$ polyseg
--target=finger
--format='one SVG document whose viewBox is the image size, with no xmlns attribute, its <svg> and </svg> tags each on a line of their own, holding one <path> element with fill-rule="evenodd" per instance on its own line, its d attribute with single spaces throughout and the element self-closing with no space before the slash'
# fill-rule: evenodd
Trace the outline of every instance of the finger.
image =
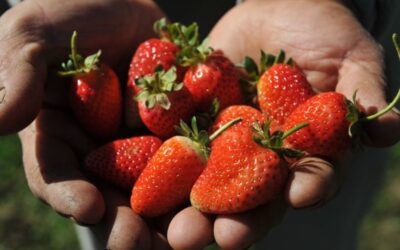
<svg viewBox="0 0 400 250">
<path fill-rule="evenodd" d="M 35 12 L 35 8 L 27 9 L 21 4 L 5 13 L 0 19 L 0 100 L 2 100 L 0 107 L 0 134 L 3 134 L 15 132 L 27 126 L 34 118 L 39 111 L 43 97 L 43 87 L 46 75 L 46 64 L 44 58 L 39 56 L 43 50 L 43 43 L 38 38 L 41 31 L 37 28 L 40 24 L 42 20 L 39 18 L 33 18 L 29 13 Z"/>
<path fill-rule="evenodd" d="M 157 235 L 153 235 L 141 217 L 135 214 L 129 206 L 129 199 L 119 192 L 109 187 L 102 187 L 101 190 L 104 196 L 106 207 L 106 212 L 102 221 L 97 225 L 92 227 L 92 229 L 99 240 L 106 249 L 111 249 L 115 250 L 122 249 L 150 249 L 152 238 L 159 243 L 163 241 L 159 239 Z"/>
<path fill-rule="evenodd" d="M 283 199 L 280 199 L 257 208 L 253 210 L 239 214 L 223 215 L 218 216 L 214 225 L 214 234 L 216 242 L 222 249 L 231 250 L 238 250 L 245 249 L 250 246 L 262 237 L 266 235 L 268 231 L 282 220 L 287 207 Z"/>
<path fill-rule="evenodd" d="M 358 43 L 354 45 L 354 49 L 346 55 L 342 63 L 339 73 L 339 81 L 336 90 L 344 94 L 348 99 L 352 100 L 353 95 L 357 90 L 356 102 L 369 115 L 385 108 L 388 104 L 386 100 L 386 86 L 384 80 L 382 51 L 374 41 L 367 34 L 361 34 Z M 373 145 L 378 146 L 388 146 L 397 142 L 400 138 L 400 116 L 396 113 L 392 111 L 368 123 L 365 127 Z"/>
<path fill-rule="evenodd" d="M 213 220 L 212 216 L 204 214 L 199 211 L 193 207 L 187 207 L 175 215 L 175 216 L 170 223 L 168 229 L 167 237 L 169 242 L 173 249 L 191 249 L 195 250 L 198 249 L 202 249 L 213 242 Z"/>
<path fill-rule="evenodd" d="M 82 160 L 88 153 L 96 147 L 96 145 L 85 133 L 82 129 L 80 129 L 71 115 L 65 113 L 55 109 L 47 109 L 41 111 L 37 118 L 35 123 L 37 128 L 41 131 L 45 131 L 46 135 L 60 140 L 67 144 L 76 155 L 78 158 L 78 160 Z"/>
<path fill-rule="evenodd" d="M 98 222 L 102 217 L 104 213 L 104 201 L 101 194 L 96 187 L 85 179 L 83 175 L 78 171 L 79 163 L 75 154 L 67 144 L 63 141 L 54 137 L 47 135 L 38 127 L 36 121 L 20 133 L 20 137 L 22 143 L 24 167 L 28 184 L 34 195 L 47 203 L 59 213 L 71 218 L 81 224 L 93 224 Z"/>
<path fill-rule="evenodd" d="M 338 191 L 341 184 L 342 168 L 334 168 L 332 164 L 322 159 L 314 157 L 307 157 L 300 160 L 292 165 L 285 192 L 285 196 L 288 203 L 295 208 L 302 208 L 321 205 L 333 198 Z"/>
</svg>

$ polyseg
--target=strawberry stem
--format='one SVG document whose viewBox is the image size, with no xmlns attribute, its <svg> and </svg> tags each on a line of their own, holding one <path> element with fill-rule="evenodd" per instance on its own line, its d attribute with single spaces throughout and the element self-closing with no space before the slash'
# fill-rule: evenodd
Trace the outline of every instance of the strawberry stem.
<svg viewBox="0 0 400 250">
<path fill-rule="evenodd" d="M 380 111 L 374 114 L 360 119 L 360 122 L 367 122 L 375 119 L 383 115 L 392 110 L 392 109 L 395 105 L 400 99 L 400 88 L 398 92 L 397 93 L 397 94 L 390 104 Z"/>
<path fill-rule="evenodd" d="M 217 137 L 224 131 L 228 128 L 237 123 L 243 120 L 241 119 L 243 118 L 239 117 L 237 118 L 236 118 L 227 123 L 222 126 L 211 135 L 210 134 L 209 140 L 210 138 L 210 142 L 214 140 Z"/>
<path fill-rule="evenodd" d="M 302 123 L 292 128 L 284 133 L 281 138 L 282 141 L 292 134 L 301 129 L 309 125 L 309 123 L 305 123 L 307 122 L 303 123 Z"/>
<path fill-rule="evenodd" d="M 400 42 L 397 34 L 395 32 L 392 36 L 392 40 L 398 55 L 400 61 Z"/>
<path fill-rule="evenodd" d="M 261 125 L 258 121 L 253 125 L 251 125 L 251 128 L 254 133 L 253 136 L 253 140 L 258 144 L 263 147 L 273 150 L 283 158 L 285 157 L 294 158 L 299 157 L 304 155 L 304 152 L 299 151 L 294 149 L 287 148 L 283 148 L 283 142 L 286 138 L 294 133 L 299 130 L 309 125 L 308 123 L 303 123 L 299 124 L 285 132 L 280 130 L 276 131 L 272 134 L 270 134 L 270 128 L 271 120 L 269 120 Z"/>
<path fill-rule="evenodd" d="M 77 31 L 74 31 L 72 35 L 70 43 L 71 49 L 71 54 L 69 55 L 69 59 L 66 63 L 62 63 L 61 66 L 62 70 L 57 73 L 61 76 L 70 76 L 83 73 L 87 73 L 94 69 L 97 69 L 97 63 L 99 62 L 99 58 L 101 54 L 101 50 L 94 54 L 90 55 L 85 58 L 80 55 L 77 50 Z"/>
<path fill-rule="evenodd" d="M 78 64 L 77 55 L 78 55 L 77 48 L 77 31 L 73 31 L 73 32 L 70 43 L 71 49 L 71 59 L 73 63 L 75 69 L 77 69 L 81 66 Z"/>
<path fill-rule="evenodd" d="M 240 117 L 236 118 L 225 124 L 210 136 L 209 137 L 206 130 L 199 131 L 197 124 L 196 116 L 193 116 L 191 122 L 191 127 L 182 120 L 180 122 L 180 126 L 176 126 L 175 128 L 180 135 L 187 137 L 193 141 L 201 152 L 205 159 L 208 159 L 210 152 L 210 148 L 209 146 L 212 141 L 224 131 L 231 126 L 243 119 Z"/>
</svg>

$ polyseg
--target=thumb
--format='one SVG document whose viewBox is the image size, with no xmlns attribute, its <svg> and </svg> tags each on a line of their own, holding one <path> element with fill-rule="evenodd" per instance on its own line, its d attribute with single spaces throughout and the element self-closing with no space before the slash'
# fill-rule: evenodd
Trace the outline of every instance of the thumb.
<svg viewBox="0 0 400 250">
<path fill-rule="evenodd" d="M 358 106 L 368 115 L 373 114 L 383 109 L 388 105 L 386 93 L 386 87 L 384 79 L 382 54 L 380 49 L 373 40 L 367 37 L 359 42 L 343 61 L 339 73 L 339 81 L 335 91 L 343 93 L 351 101 L 353 94 L 357 91 L 356 101 Z M 393 111 L 391 111 L 377 118 L 364 124 L 365 129 L 373 146 L 383 147 L 395 144 L 400 138 L 400 115 Z"/>
<path fill-rule="evenodd" d="M 46 65 L 44 57 L 40 56 L 43 47 L 39 42 L 35 42 L 37 36 L 35 26 L 36 21 L 32 20 L 28 16 L 24 16 L 24 10 L 17 6 L 4 14 L 0 19 L 0 117 L 0 135 L 16 132 L 27 126 L 36 116 L 40 108 L 44 93 L 43 87 L 46 76 Z"/>
</svg>

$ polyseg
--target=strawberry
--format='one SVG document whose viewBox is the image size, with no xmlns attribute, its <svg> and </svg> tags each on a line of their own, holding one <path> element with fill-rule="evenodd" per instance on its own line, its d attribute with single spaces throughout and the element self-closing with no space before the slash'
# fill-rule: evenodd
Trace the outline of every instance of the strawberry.
<svg viewBox="0 0 400 250">
<path fill-rule="evenodd" d="M 233 119 L 236 117 L 242 117 L 243 121 L 230 128 L 231 131 L 235 128 L 233 127 L 243 126 L 247 126 L 257 121 L 261 122 L 265 121 L 265 116 L 258 110 L 250 106 L 244 105 L 235 105 L 228 107 L 221 111 L 220 112 L 217 116 L 214 122 L 210 128 L 210 133 L 212 133 L 217 130 L 224 124 Z"/>
<path fill-rule="evenodd" d="M 105 140 L 111 138 L 115 135 L 119 128 L 122 112 L 122 96 L 120 83 L 118 78 L 114 71 L 108 66 L 102 63 L 98 63 L 101 52 L 100 51 L 84 59 L 82 56 L 77 53 L 76 44 L 77 33 L 75 30 L 71 39 L 72 51 L 69 62 L 62 64 L 62 71 L 58 73 L 63 76 L 73 76 L 70 95 L 69 95 L 71 107 L 76 118 L 89 135 L 97 139 Z"/>
<path fill-rule="evenodd" d="M 274 56 L 261 51 L 260 70 L 252 59 L 248 57 L 245 58 L 244 66 L 250 77 L 251 86 L 256 86 L 257 90 L 257 98 L 260 109 L 273 121 L 271 125 L 273 130 L 278 130 L 284 122 L 286 117 L 300 104 L 315 94 L 304 75 L 299 69 L 295 67 L 292 59 L 290 59 L 285 62 L 285 53 L 281 50 L 277 57 Z"/>
<path fill-rule="evenodd" d="M 214 51 L 209 47 L 206 46 L 207 39 L 201 44 L 196 47 L 193 46 L 182 51 L 178 60 L 185 66 L 190 66 L 186 72 L 183 82 L 193 97 L 198 110 L 204 112 L 209 110 L 212 104 L 213 100 L 217 98 L 220 103 L 220 108 L 223 109 L 229 106 L 237 104 L 242 104 L 244 101 L 240 83 L 240 79 L 238 70 L 230 60 L 224 55 L 222 51 Z"/>
<path fill-rule="evenodd" d="M 132 189 L 133 185 L 147 164 L 147 163 L 161 145 L 162 141 L 158 138 L 153 136 L 139 136 L 125 139 L 116 140 L 102 146 L 88 154 L 85 159 L 85 164 L 87 172 L 124 190 L 129 191 Z"/>
<path fill-rule="evenodd" d="M 194 182 L 203 170 L 206 164 L 208 156 L 208 150 L 207 145 L 226 128 L 241 120 L 239 119 L 233 120 L 209 137 L 206 131 L 198 131 L 195 117 L 192 121 L 192 130 L 182 121 L 180 131 L 184 136 L 175 136 L 164 142 L 143 171 L 132 190 L 131 202 L 131 206 L 134 212 L 143 216 L 150 217 L 156 217 L 168 213 L 182 204 L 189 199 L 189 194 Z"/>
<path fill-rule="evenodd" d="M 182 47 L 190 44 L 192 40 L 196 40 L 198 35 L 198 27 L 195 23 L 187 27 L 178 23 L 168 24 L 164 18 L 155 23 L 154 29 L 160 38 L 151 38 L 141 43 L 136 50 L 131 61 L 128 73 L 128 80 L 126 97 L 126 122 L 129 128 L 134 128 L 139 126 L 140 120 L 138 117 L 138 111 L 137 104 L 134 98 L 140 91 L 140 88 L 135 84 L 135 80 L 142 77 L 154 74 L 155 69 L 160 66 L 168 71 L 171 67 L 175 67 L 177 71 L 177 80 L 182 81 L 185 72 L 185 68 L 180 66 L 177 62 L 176 58 Z"/>
<path fill-rule="evenodd" d="M 223 214 L 242 212 L 266 203 L 278 197 L 282 191 L 288 175 L 288 163 L 283 159 L 283 155 L 300 155 L 296 152 L 281 148 L 282 142 L 289 134 L 269 134 L 269 121 L 261 128 L 259 124 L 264 118 L 261 112 L 251 107 L 245 106 L 231 106 L 220 113 L 217 119 L 217 128 L 219 122 L 239 114 L 244 114 L 242 121 L 228 129 L 211 143 L 211 154 L 206 167 L 193 186 L 191 193 L 191 204 L 202 212 L 210 213 Z M 294 131 L 302 127 L 298 126 Z"/>
<path fill-rule="evenodd" d="M 287 118 L 283 126 L 283 131 L 287 130 L 295 124 L 305 122 L 310 123 L 308 127 L 294 133 L 286 139 L 284 143 L 286 147 L 293 148 L 313 155 L 317 155 L 330 158 L 335 158 L 351 147 L 353 143 L 358 145 L 363 136 L 362 123 L 375 119 L 380 116 L 391 110 L 400 98 L 400 90 L 394 100 L 384 109 L 370 116 L 367 117 L 355 106 L 356 92 L 353 97 L 353 102 L 349 101 L 344 95 L 336 92 L 326 92 L 312 97 L 296 108 Z"/>
<path fill-rule="evenodd" d="M 151 132 L 164 139 L 173 136 L 175 133 L 175 127 L 179 124 L 180 120 L 187 120 L 192 116 L 195 110 L 193 101 L 189 93 L 182 83 L 176 83 L 176 71 L 175 67 L 173 67 L 166 72 L 162 69 L 158 68 L 153 76 L 146 76 L 136 80 L 136 84 L 143 90 L 135 97 L 138 102 L 139 100 L 139 113 L 142 121 Z"/>
<path fill-rule="evenodd" d="M 140 120 L 138 117 L 138 109 L 136 100 L 134 98 L 140 91 L 139 87 L 135 85 L 135 80 L 144 76 L 153 74 L 155 69 L 158 65 L 162 65 L 163 68 L 167 70 L 173 66 L 177 67 L 175 60 L 178 47 L 174 43 L 153 38 L 155 39 L 150 39 L 140 44 L 133 57 L 128 74 L 128 82 L 126 96 L 126 123 L 129 128 L 135 128 L 139 126 Z"/>
</svg>

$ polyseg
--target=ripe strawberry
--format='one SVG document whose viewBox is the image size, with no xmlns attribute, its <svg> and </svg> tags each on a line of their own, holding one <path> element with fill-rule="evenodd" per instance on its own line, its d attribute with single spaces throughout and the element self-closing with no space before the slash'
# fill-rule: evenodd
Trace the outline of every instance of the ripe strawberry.
<svg viewBox="0 0 400 250">
<path fill-rule="evenodd" d="M 317 155 L 327 157 L 337 157 L 349 148 L 353 143 L 358 144 L 363 135 L 362 126 L 362 122 L 367 122 L 380 116 L 391 110 L 400 98 L 400 90 L 394 100 L 384 109 L 373 115 L 366 117 L 361 113 L 355 105 L 356 93 L 353 97 L 353 102 L 349 101 L 342 94 L 334 92 L 326 92 L 312 97 L 296 108 L 287 118 L 283 126 L 283 131 L 287 130 L 295 124 L 305 122 L 310 123 L 308 127 L 296 132 L 287 138 L 284 143 L 286 147 L 293 148 L 313 155 Z"/>
<path fill-rule="evenodd" d="M 237 117 L 242 117 L 242 122 L 238 123 L 230 128 L 229 130 L 233 130 L 235 127 L 242 126 L 246 126 L 246 127 L 250 124 L 252 124 L 257 121 L 264 122 L 266 117 L 258 110 L 250 106 L 244 105 L 234 105 L 226 108 L 220 111 L 215 120 L 213 124 L 210 128 L 210 133 L 212 133 L 231 120 Z"/>
<path fill-rule="evenodd" d="M 256 84 L 257 92 L 257 98 L 260 109 L 273 121 L 271 125 L 273 130 L 277 130 L 280 129 L 286 118 L 295 108 L 309 98 L 315 94 L 303 73 L 299 69 L 295 67 L 293 61 L 290 59 L 285 62 L 285 54 L 282 50 L 277 57 L 265 53 L 261 50 L 260 71 L 258 69 L 256 64 L 251 58 L 247 57 L 245 59 L 244 65 L 251 78 L 253 86 Z"/>
<path fill-rule="evenodd" d="M 154 217 L 162 215 L 171 211 L 181 205 L 189 199 L 189 194 L 194 182 L 203 170 L 206 164 L 208 156 L 208 150 L 207 145 L 227 127 L 241 119 L 236 119 L 227 124 L 208 138 L 207 131 L 198 131 L 195 117 L 192 121 L 192 130 L 185 124 L 181 122 L 181 133 L 186 136 L 176 136 L 165 141 L 149 162 L 132 189 L 131 206 L 135 213 L 148 217 Z"/>
<path fill-rule="evenodd" d="M 129 191 L 132 189 L 133 185 L 150 159 L 163 142 L 159 138 L 152 136 L 139 136 L 125 139 L 116 140 L 104 145 L 88 154 L 85 159 L 86 170 L 91 174 L 116 186 L 124 190 Z"/>
<path fill-rule="evenodd" d="M 138 118 L 138 112 L 137 103 L 133 98 L 140 92 L 140 88 L 135 84 L 135 80 L 142 77 L 154 74 L 155 69 L 160 66 L 168 71 L 171 67 L 175 67 L 177 71 L 177 80 L 182 82 L 185 71 L 185 68 L 180 66 L 177 62 L 176 58 L 182 47 L 188 45 L 192 39 L 197 39 L 198 33 L 198 28 L 197 24 L 193 24 L 187 27 L 180 24 L 179 23 L 167 24 L 165 18 L 155 22 L 154 29 L 160 38 L 152 38 L 145 41 L 140 44 L 132 58 L 128 73 L 128 80 L 126 97 L 126 122 L 129 128 L 134 128 L 139 126 L 140 122 Z"/>
<path fill-rule="evenodd" d="M 100 51 L 95 54 L 90 56 L 85 59 L 77 53 L 76 44 L 77 33 L 74 32 L 71 39 L 72 51 L 69 62 L 62 64 L 62 70 L 59 75 L 66 76 L 73 76 L 70 96 L 70 104 L 74 114 L 78 121 L 89 134 L 95 138 L 103 140 L 112 138 L 116 133 L 119 128 L 122 112 L 122 98 L 121 87 L 117 76 L 113 70 L 105 64 L 97 64 L 100 56 Z"/>
<path fill-rule="evenodd" d="M 142 121 L 151 132 L 162 138 L 167 138 L 173 136 L 175 133 L 175 127 L 179 124 L 180 120 L 187 120 L 192 116 L 195 110 L 193 101 L 189 93 L 182 83 L 176 83 L 176 71 L 175 67 L 173 67 L 166 72 L 161 69 L 157 69 L 154 76 L 147 76 L 136 80 L 137 85 L 143 90 L 135 97 L 139 102 L 139 113 Z"/>
<path fill-rule="evenodd" d="M 232 62 L 224 55 L 222 51 L 214 51 L 205 45 L 206 41 L 196 47 L 192 47 L 182 51 L 179 59 L 182 64 L 190 67 L 186 72 L 184 79 L 184 83 L 191 94 L 196 104 L 197 109 L 204 112 L 209 110 L 212 104 L 213 100 L 217 98 L 220 104 L 220 108 L 223 109 L 231 105 L 242 104 L 244 100 L 240 84 L 240 79 L 238 69 L 236 69 Z"/>
<path fill-rule="evenodd" d="M 289 134 L 269 134 L 269 123 L 265 123 L 261 129 L 259 121 L 264 119 L 262 114 L 254 108 L 243 106 L 232 106 L 221 112 L 217 119 L 217 123 L 239 113 L 247 114 L 241 122 L 229 128 L 211 143 L 211 152 L 209 160 L 206 167 L 193 186 L 191 193 L 191 204 L 202 212 L 222 214 L 242 212 L 266 203 L 278 197 L 281 193 L 286 181 L 288 173 L 288 169 L 287 162 L 283 159 L 283 155 L 298 153 L 281 148 L 282 140 Z"/>
<path fill-rule="evenodd" d="M 295 133 L 284 141 L 286 145 L 311 154 L 334 157 L 340 154 L 350 147 L 351 143 L 351 139 L 348 133 L 350 122 L 346 117 L 349 112 L 349 110 L 346 99 L 342 94 L 334 92 L 324 92 L 309 99 L 292 112 L 290 116 L 286 120 L 283 126 L 283 131 L 295 124 L 302 122 L 308 122 L 309 126 L 306 128 Z"/>
<path fill-rule="evenodd" d="M 153 38 L 146 41 L 141 44 L 136 51 L 129 68 L 128 77 L 128 83 L 126 91 L 126 123 L 129 128 L 135 128 L 139 126 L 140 120 L 138 117 L 137 101 L 133 98 L 140 92 L 140 88 L 135 85 L 135 80 L 144 76 L 153 74 L 155 69 L 158 65 L 162 65 L 163 68 L 167 70 L 176 65 L 176 54 L 179 48 L 174 43 Z"/>
</svg>

